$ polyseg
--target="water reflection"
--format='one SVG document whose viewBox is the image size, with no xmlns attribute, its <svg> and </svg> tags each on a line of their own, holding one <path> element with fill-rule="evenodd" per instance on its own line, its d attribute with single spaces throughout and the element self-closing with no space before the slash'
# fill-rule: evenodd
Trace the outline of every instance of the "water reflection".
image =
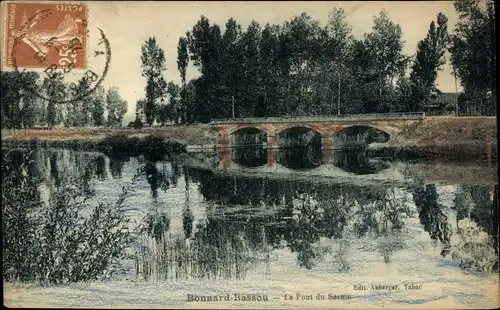
<svg viewBox="0 0 500 310">
<path fill-rule="evenodd" d="M 442 249 L 443 259 L 455 260 L 461 268 L 471 268 L 481 271 L 498 271 L 498 264 L 493 258 L 498 252 L 498 186 L 454 184 L 451 200 L 442 195 L 438 185 L 421 183 L 403 187 L 385 183 L 366 184 L 325 182 L 284 178 L 271 178 L 256 175 L 244 177 L 222 173 L 216 169 L 197 168 L 177 162 L 156 161 L 146 158 L 109 158 L 98 153 L 86 153 L 63 150 L 39 150 L 30 153 L 31 164 L 26 167 L 33 190 L 43 183 L 47 188 L 60 186 L 66 178 L 75 177 L 85 179 L 89 192 L 97 195 L 96 183 L 110 189 L 105 193 L 119 193 L 121 184 L 115 178 L 127 179 L 138 168 L 143 169 L 141 180 L 146 188 L 138 188 L 134 208 L 141 210 L 139 237 L 135 247 L 136 272 L 145 279 L 203 279 L 226 278 L 243 279 L 247 274 L 259 270 L 265 275 L 270 265 L 279 263 L 271 259 L 273 251 L 286 251 L 295 255 L 298 268 L 314 270 L 319 264 L 327 262 L 334 267 L 335 272 L 348 273 L 354 270 L 350 252 L 361 254 L 368 252 L 376 252 L 381 262 L 391 264 L 397 251 L 413 251 L 414 237 L 407 232 L 412 218 Z M 295 161 L 321 162 L 321 157 L 309 157 L 311 153 L 295 153 L 290 149 L 278 157 L 278 162 Z M 232 153 L 232 158 L 260 162 L 264 152 L 258 150 L 251 154 Z M 14 151 L 9 154 L 2 152 L 2 156 L 11 158 L 14 166 L 24 164 L 18 159 L 27 152 Z M 364 162 L 367 158 L 361 154 L 350 154 L 347 161 Z M 359 248 L 360 240 L 370 242 L 369 250 Z M 374 167 L 371 173 L 378 173 Z M 442 202 L 446 198 L 448 206 Z"/>
<path fill-rule="evenodd" d="M 367 203 L 382 196 L 385 189 L 390 186 L 384 185 L 377 186 L 367 185 L 361 186 L 353 184 L 343 183 L 323 183 L 311 181 L 302 181 L 286 179 L 278 179 L 262 177 L 245 177 L 233 176 L 217 173 L 213 171 L 196 168 L 191 168 L 190 171 L 193 181 L 199 183 L 198 187 L 205 200 L 226 205 L 258 205 L 262 203 L 266 205 L 280 205 L 284 203 L 288 204 L 292 202 L 294 196 L 303 193 L 307 193 L 314 194 L 319 200 L 334 200 L 345 195 L 344 199 L 351 201 L 357 200 L 361 203 Z"/>
<path fill-rule="evenodd" d="M 262 263 L 266 265 L 269 261 L 269 256 L 265 245 L 267 241 L 259 239 L 257 247 L 255 234 L 247 233 L 251 229 L 234 222 L 219 221 L 215 218 L 208 218 L 197 226 L 193 237 L 186 239 L 179 234 L 171 234 L 167 238 L 155 239 L 152 247 L 143 248 L 136 258 L 136 272 L 146 279 L 216 279 L 220 278 L 227 279 L 243 279 L 247 273 Z M 250 240 L 250 236 L 255 237 Z"/>
<path fill-rule="evenodd" d="M 319 167 L 322 163 L 322 157 L 321 148 L 316 145 L 308 145 L 307 147 L 291 148 L 280 149 L 278 152 L 278 157 L 277 162 L 282 165 L 288 168 L 293 169 L 308 169 L 315 168 Z"/>
<path fill-rule="evenodd" d="M 268 166 L 272 167 L 276 164 L 294 170 L 306 170 L 318 168 L 324 166 L 332 165 L 341 169 L 358 175 L 369 174 L 375 174 L 390 167 L 389 163 L 379 159 L 374 159 L 367 156 L 365 150 L 345 150 L 341 151 L 321 150 L 321 144 L 308 144 L 307 146 L 301 147 L 291 147 L 276 149 L 269 149 L 262 147 L 243 147 L 221 150 L 219 156 L 219 166 L 222 170 L 226 170 L 231 164 L 235 164 L 241 167 L 247 167 L 251 168 Z"/>
<path fill-rule="evenodd" d="M 359 175 L 370 174 L 374 174 L 390 167 L 390 164 L 381 160 L 371 160 L 367 155 L 365 150 L 357 151 L 349 151 L 340 151 L 334 152 L 333 157 L 335 166 L 340 168 L 346 171 L 354 173 Z"/>
<path fill-rule="evenodd" d="M 150 186 L 151 191 L 153 199 L 158 197 L 158 189 L 165 191 L 171 186 L 171 182 L 175 186 L 177 183 L 177 179 L 180 175 L 180 172 L 174 164 L 172 174 L 167 173 L 165 163 L 163 163 L 160 171 L 157 166 L 157 162 L 147 159 L 144 166 L 144 171 L 147 181 Z"/>
<path fill-rule="evenodd" d="M 419 209 L 419 218 L 421 223 L 432 239 L 437 240 L 444 244 L 445 248 L 449 246 L 451 229 L 450 229 L 447 217 L 442 210 L 443 206 L 438 203 L 438 196 L 435 184 L 427 184 L 425 187 L 421 186 L 416 188 L 413 194 L 415 204 Z"/>
<path fill-rule="evenodd" d="M 111 174 L 113 178 L 122 178 L 122 174 L 125 163 L 129 162 L 130 158 L 125 156 L 121 157 L 117 156 L 112 156 L 114 157 L 109 157 L 109 169 Z"/>
<path fill-rule="evenodd" d="M 190 184 L 191 182 L 189 174 L 189 167 L 183 165 L 182 172 L 184 176 L 185 187 L 184 192 L 185 199 L 185 203 L 182 214 L 182 222 L 185 238 L 190 238 L 192 235 L 193 229 L 194 217 L 193 213 L 191 209 L 190 194 Z"/>
<path fill-rule="evenodd" d="M 98 178 L 99 180 L 103 180 L 107 179 L 106 162 L 104 156 L 100 155 L 101 156 L 97 156 L 94 160 L 95 168 L 95 174 Z"/>
<path fill-rule="evenodd" d="M 267 162 L 267 149 L 263 147 L 248 148 L 243 147 L 241 148 L 236 148 L 232 151 L 232 155 L 231 160 L 236 163 L 244 167 L 256 167 L 265 165 Z"/>
</svg>

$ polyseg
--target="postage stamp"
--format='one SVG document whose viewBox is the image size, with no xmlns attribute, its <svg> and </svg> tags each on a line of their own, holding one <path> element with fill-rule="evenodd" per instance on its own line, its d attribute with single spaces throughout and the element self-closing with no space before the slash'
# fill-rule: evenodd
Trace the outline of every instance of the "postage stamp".
<svg viewBox="0 0 500 310">
<path fill-rule="evenodd" d="M 36 68 L 43 68 L 47 62 L 65 66 L 72 63 L 75 68 L 83 69 L 86 65 L 86 33 L 87 7 L 83 4 L 40 3 L 9 3 L 7 13 L 6 23 L 5 48 L 6 53 L 5 62 L 6 67 Z M 19 44 L 15 47 L 16 39 Z M 14 48 L 17 48 L 14 56 Z"/>
<path fill-rule="evenodd" d="M 5 46 L 2 64 L 4 68 L 20 72 L 33 71 L 40 71 L 44 85 L 40 87 L 26 83 L 19 85 L 25 91 L 33 94 L 40 99 L 57 103 L 65 103 L 77 101 L 87 97 L 95 91 L 101 84 L 108 71 L 111 57 L 110 44 L 102 29 L 88 26 L 88 9 L 85 3 L 65 3 L 11 2 L 6 5 L 5 20 Z M 60 80 L 68 86 L 63 88 L 57 86 Z"/>
</svg>

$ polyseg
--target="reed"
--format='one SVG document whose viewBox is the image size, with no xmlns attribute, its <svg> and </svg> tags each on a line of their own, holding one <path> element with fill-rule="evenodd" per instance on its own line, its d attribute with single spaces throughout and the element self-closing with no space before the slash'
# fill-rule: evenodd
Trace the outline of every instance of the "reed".
<svg viewBox="0 0 500 310">
<path fill-rule="evenodd" d="M 181 233 L 177 234 L 165 233 L 160 236 L 156 235 L 143 235 L 141 245 L 135 255 L 136 276 L 148 281 L 178 280 L 195 279 L 234 279 L 239 280 L 244 278 L 249 270 L 253 270 L 258 265 L 263 264 L 267 266 L 269 262 L 269 254 L 266 250 L 262 251 L 251 250 L 248 240 L 241 234 L 232 236 L 222 231 L 208 231 L 203 229 L 198 231 L 193 239 L 187 238 Z"/>
</svg>

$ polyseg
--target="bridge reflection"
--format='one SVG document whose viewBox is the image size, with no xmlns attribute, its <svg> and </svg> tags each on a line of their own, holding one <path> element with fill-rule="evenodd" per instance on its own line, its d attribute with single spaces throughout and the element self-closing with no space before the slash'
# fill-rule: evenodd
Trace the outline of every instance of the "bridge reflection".
<svg viewBox="0 0 500 310">
<path fill-rule="evenodd" d="M 316 145 L 310 145 L 303 147 L 272 149 L 261 147 L 246 147 L 221 149 L 218 151 L 219 163 L 218 168 L 226 171 L 231 168 L 251 168 L 265 170 L 272 168 L 282 167 L 287 169 L 300 171 L 316 169 L 323 166 L 334 166 L 348 172 L 356 174 L 372 174 L 388 168 L 390 165 L 386 162 L 369 158 L 364 150 L 340 150 L 322 149 Z"/>
</svg>

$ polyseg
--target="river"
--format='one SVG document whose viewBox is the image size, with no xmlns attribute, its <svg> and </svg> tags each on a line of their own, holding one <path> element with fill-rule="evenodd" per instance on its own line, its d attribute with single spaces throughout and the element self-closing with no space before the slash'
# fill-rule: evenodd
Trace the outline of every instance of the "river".
<svg viewBox="0 0 500 310">
<path fill-rule="evenodd" d="M 366 308 L 371 307 L 492 307 L 497 305 L 498 271 L 498 206 L 493 198 L 497 184 L 497 166 L 483 162 L 457 162 L 370 158 L 361 151 L 324 153 L 319 149 L 291 149 L 270 150 L 262 149 L 235 149 L 228 151 L 184 155 L 171 160 L 153 160 L 143 157 L 111 158 L 101 153 L 56 149 L 38 149 L 29 155 L 36 167 L 30 172 L 38 176 L 37 187 L 45 204 L 62 182 L 73 179 L 85 179 L 89 201 L 113 202 L 140 171 L 122 210 L 136 227 L 146 223 L 150 229 L 132 241 L 127 249 L 130 256 L 120 262 L 116 272 L 103 282 L 57 288 L 37 288 L 37 298 L 12 292 L 5 300 L 17 303 L 44 305 L 84 306 L 193 307 L 304 307 Z M 2 150 L 5 156 L 20 157 L 27 150 Z M 82 302 L 62 297 L 75 295 L 82 296 Z M 90 289 L 96 293 L 94 297 L 87 295 Z"/>
</svg>

